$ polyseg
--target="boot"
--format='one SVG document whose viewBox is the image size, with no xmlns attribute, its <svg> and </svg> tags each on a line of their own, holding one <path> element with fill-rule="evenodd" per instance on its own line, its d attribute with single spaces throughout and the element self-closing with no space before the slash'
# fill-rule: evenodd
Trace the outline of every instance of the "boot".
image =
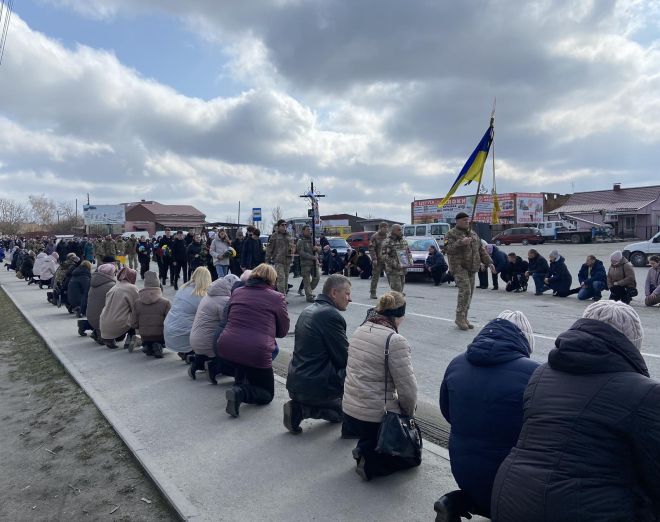
<svg viewBox="0 0 660 522">
<path fill-rule="evenodd" d="M 118 347 L 114 339 L 107 340 L 103 339 L 103 344 L 110 349 L 117 349 Z"/>
<path fill-rule="evenodd" d="M 455 323 L 460 330 L 464 330 L 465 331 L 469 329 L 469 325 L 466 318 L 463 314 L 458 314 L 457 312 L 456 316 Z"/>
<path fill-rule="evenodd" d="M 129 353 L 132 353 L 134 349 L 134 335 L 127 335 L 124 343 L 123 348 L 128 350 Z"/>
<path fill-rule="evenodd" d="M 377 293 L 371 293 L 370 295 L 370 299 L 378 299 L 377 295 L 375 294 Z"/>
<path fill-rule="evenodd" d="M 147 356 L 154 356 L 154 352 L 151 344 L 146 344 L 148 345 L 143 345 L 142 352 Z"/>
<path fill-rule="evenodd" d="M 88 323 L 85 319 L 81 319 L 77 321 L 78 331 L 79 336 L 87 336 L 86 331 L 88 328 Z"/>
<path fill-rule="evenodd" d="M 443 496 L 434 503 L 434 509 L 437 514 L 435 521 L 438 522 L 461 522 L 461 517 L 464 517 L 468 519 L 472 518 L 465 505 L 466 501 L 464 493 L 460 490 L 455 490 Z"/>
<path fill-rule="evenodd" d="M 244 398 L 244 393 L 243 389 L 239 386 L 233 386 L 226 391 L 226 400 L 227 398 L 226 412 L 234 418 L 239 418 L 239 413 L 240 405 Z"/>
<path fill-rule="evenodd" d="M 163 345 L 160 343 L 152 343 L 151 348 L 152 351 L 155 358 L 163 358 Z"/>
<path fill-rule="evenodd" d="M 202 355 L 194 354 L 193 359 L 188 369 L 189 376 L 192 380 L 196 380 L 196 375 L 195 375 L 197 371 L 204 371 L 205 363 L 208 359 L 206 356 Z"/>
<path fill-rule="evenodd" d="M 207 378 L 210 383 L 214 385 L 218 385 L 217 381 L 216 376 L 221 373 L 218 366 L 218 362 L 216 358 L 208 358 L 206 364 Z"/>
<path fill-rule="evenodd" d="M 174 278 L 173 281 L 173 286 L 175 291 L 178 291 L 178 278 Z"/>
<path fill-rule="evenodd" d="M 283 412 L 284 416 L 283 423 L 289 432 L 293 434 L 298 434 L 302 433 L 302 428 L 300 427 L 300 423 L 303 419 L 303 413 L 301 405 L 298 403 L 293 401 L 289 401 L 283 405 Z"/>
</svg>

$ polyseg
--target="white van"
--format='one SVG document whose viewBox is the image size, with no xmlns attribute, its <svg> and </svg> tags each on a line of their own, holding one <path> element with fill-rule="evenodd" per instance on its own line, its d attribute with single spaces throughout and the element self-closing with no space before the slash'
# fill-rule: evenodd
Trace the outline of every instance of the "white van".
<svg viewBox="0 0 660 522">
<path fill-rule="evenodd" d="M 450 231 L 450 225 L 447 223 L 432 223 L 430 224 L 415 224 L 417 225 L 407 224 L 402 225 L 404 237 L 427 236 L 431 236 L 435 238 L 442 247 L 445 242 L 445 235 Z"/>
</svg>

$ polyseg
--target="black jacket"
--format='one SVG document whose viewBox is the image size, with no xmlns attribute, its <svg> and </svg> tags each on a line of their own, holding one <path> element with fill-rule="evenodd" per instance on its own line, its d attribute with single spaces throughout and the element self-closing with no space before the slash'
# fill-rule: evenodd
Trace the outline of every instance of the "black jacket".
<svg viewBox="0 0 660 522">
<path fill-rule="evenodd" d="M 172 242 L 171 246 L 172 252 L 172 256 L 175 261 L 180 264 L 185 263 L 187 259 L 187 247 L 186 243 L 184 239 L 179 239 L 175 238 Z"/>
<path fill-rule="evenodd" d="M 568 330 L 558 337 L 548 359 L 533 375 L 525 391 L 523 428 L 516 446 L 499 468 L 493 488 L 492 517 L 493 522 L 656 521 L 660 514 L 660 383 L 650 379 L 644 360 L 639 351 L 622 333 L 603 322 L 581 318 Z"/>
<path fill-rule="evenodd" d="M 260 240 L 249 237 L 244 240 L 240 260 L 240 266 L 249 269 L 253 269 L 264 261 L 264 251 Z"/>
<path fill-rule="evenodd" d="M 508 260 L 506 266 L 503 271 L 504 275 L 511 277 L 516 275 L 523 274 L 528 271 L 529 266 L 528 262 L 523 260 L 520 256 L 516 256 L 514 263 Z"/>
<path fill-rule="evenodd" d="M 91 278 L 91 274 L 89 270 L 82 266 L 78 266 L 73 271 L 69 280 L 67 288 L 67 303 L 73 307 L 80 307 L 83 314 L 86 312 L 87 294 L 88 294 Z"/>
<path fill-rule="evenodd" d="M 549 266 L 547 260 L 540 254 L 533 258 L 528 261 L 528 271 L 532 274 L 537 274 L 545 276 L 549 270 Z"/>
<path fill-rule="evenodd" d="M 294 351 L 289 366 L 286 386 L 293 397 L 302 402 L 309 401 L 331 400 L 342 397 L 348 353 L 348 343 L 345 320 L 330 298 L 320 293 L 314 303 L 303 310 L 296 323 Z"/>
<path fill-rule="evenodd" d="M 549 280 L 548 286 L 549 286 L 555 291 L 561 294 L 567 294 L 570 290 L 572 282 L 572 277 L 565 263 L 565 259 L 561 256 L 555 261 L 551 262 L 547 276 Z"/>
<path fill-rule="evenodd" d="M 607 289 L 607 273 L 603 264 L 601 260 L 596 260 L 594 264 L 591 268 L 591 274 L 589 277 L 589 265 L 583 264 L 578 274 L 578 280 L 580 284 L 585 283 L 588 285 L 596 280 L 605 284 L 605 289 Z"/>
</svg>

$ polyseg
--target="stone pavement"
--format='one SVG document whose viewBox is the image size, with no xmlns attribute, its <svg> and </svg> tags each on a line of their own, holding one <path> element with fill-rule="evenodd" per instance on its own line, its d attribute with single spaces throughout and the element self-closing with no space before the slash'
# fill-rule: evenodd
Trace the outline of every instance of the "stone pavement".
<svg viewBox="0 0 660 522">
<path fill-rule="evenodd" d="M 251 520 L 288 521 L 331 520 L 335 521 L 434 520 L 433 502 L 443 493 L 455 488 L 445 450 L 430 443 L 425 444 L 424 460 L 419 468 L 365 483 L 355 473 L 351 450 L 356 442 L 339 439 L 339 426 L 319 421 L 305 421 L 303 435 L 290 435 L 282 425 L 282 406 L 288 398 L 282 380 L 278 378 L 274 403 L 264 407 L 243 406 L 240 419 L 232 419 L 225 412 L 224 392 L 231 381 L 224 378 L 217 387 L 208 383 L 203 375 L 195 382 L 188 378 L 185 365 L 172 353 L 160 361 L 146 357 L 138 350 L 132 354 L 99 346 L 89 338 L 76 335 L 76 318 L 46 302 L 46 293 L 15 278 L 14 274 L 2 271 L 0 275 L 1 285 L 74 378 L 95 402 L 182 517 L 187 520 Z"/>
</svg>

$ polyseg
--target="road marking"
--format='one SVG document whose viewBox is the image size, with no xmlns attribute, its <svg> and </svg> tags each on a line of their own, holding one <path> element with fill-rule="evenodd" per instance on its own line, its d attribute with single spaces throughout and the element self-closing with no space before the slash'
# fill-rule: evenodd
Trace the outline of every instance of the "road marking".
<svg viewBox="0 0 660 522">
<path fill-rule="evenodd" d="M 453 323 L 454 320 L 446 318 L 435 316 L 410 312 L 407 312 L 407 315 L 410 315 L 425 318 L 443 321 Z M 555 341 L 556 337 L 553 337 L 535 333 L 534 337 L 551 341 Z M 370 308 L 375 306 L 370 304 L 365 304 L 352 301 L 351 303 L 354 305 Z M 643 355 L 653 358 L 659 358 L 660 360 L 660 355 L 643 352 L 639 352 Z M 477 330 L 482 327 L 477 326 Z"/>
</svg>

